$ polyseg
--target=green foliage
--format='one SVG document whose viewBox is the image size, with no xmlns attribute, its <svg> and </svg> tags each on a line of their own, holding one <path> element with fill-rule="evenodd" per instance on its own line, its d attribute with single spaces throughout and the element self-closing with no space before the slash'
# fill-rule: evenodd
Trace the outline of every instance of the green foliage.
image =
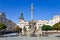
<svg viewBox="0 0 60 40">
<path fill-rule="evenodd" d="M 5 24 L 1 23 L 0 24 L 0 30 L 8 28 L 7 27 Z"/>
<path fill-rule="evenodd" d="M 60 22 L 58 24 L 57 22 L 54 26 L 53 24 L 53 29 L 56 30 L 60 30 Z"/>
<path fill-rule="evenodd" d="M 52 30 L 52 27 L 48 25 L 44 25 L 42 26 L 42 30 L 48 31 L 46 30 Z"/>
<path fill-rule="evenodd" d="M 18 26 L 13 29 L 17 32 L 19 32 L 20 31 L 21 33 L 22 29 L 23 28 L 19 28 Z"/>
</svg>

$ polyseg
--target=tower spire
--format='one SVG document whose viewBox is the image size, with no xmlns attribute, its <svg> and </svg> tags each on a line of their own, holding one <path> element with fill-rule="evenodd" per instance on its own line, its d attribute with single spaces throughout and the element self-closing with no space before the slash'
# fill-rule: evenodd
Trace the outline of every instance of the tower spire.
<svg viewBox="0 0 60 40">
<path fill-rule="evenodd" d="M 21 13 L 20 18 L 18 18 L 24 20 L 23 13 Z"/>
<path fill-rule="evenodd" d="M 34 20 L 34 4 L 32 2 L 31 7 L 31 20 Z"/>
</svg>

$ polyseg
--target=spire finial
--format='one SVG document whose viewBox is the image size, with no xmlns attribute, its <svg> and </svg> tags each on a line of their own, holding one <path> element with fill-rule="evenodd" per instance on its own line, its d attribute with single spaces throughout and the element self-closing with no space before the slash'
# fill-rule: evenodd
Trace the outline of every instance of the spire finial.
<svg viewBox="0 0 60 40">
<path fill-rule="evenodd" d="M 19 19 L 23 19 L 24 20 L 23 14 L 22 12 Z"/>
</svg>

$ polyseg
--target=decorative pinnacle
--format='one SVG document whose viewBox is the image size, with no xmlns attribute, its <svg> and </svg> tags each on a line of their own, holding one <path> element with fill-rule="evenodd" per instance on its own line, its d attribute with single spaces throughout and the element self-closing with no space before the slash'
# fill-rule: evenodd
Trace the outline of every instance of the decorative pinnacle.
<svg viewBox="0 0 60 40">
<path fill-rule="evenodd" d="M 23 19 L 24 20 L 23 14 L 22 12 L 19 19 Z"/>
</svg>

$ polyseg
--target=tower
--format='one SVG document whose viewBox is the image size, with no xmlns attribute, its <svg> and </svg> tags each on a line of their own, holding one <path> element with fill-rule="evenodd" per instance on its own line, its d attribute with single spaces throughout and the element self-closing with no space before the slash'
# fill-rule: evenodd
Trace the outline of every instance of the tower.
<svg viewBox="0 0 60 40">
<path fill-rule="evenodd" d="M 21 21 L 24 20 L 23 13 L 21 13 L 20 16 L 19 20 Z"/>
<path fill-rule="evenodd" d="M 31 20 L 34 20 L 34 6 L 32 2 L 31 7 Z"/>
</svg>

